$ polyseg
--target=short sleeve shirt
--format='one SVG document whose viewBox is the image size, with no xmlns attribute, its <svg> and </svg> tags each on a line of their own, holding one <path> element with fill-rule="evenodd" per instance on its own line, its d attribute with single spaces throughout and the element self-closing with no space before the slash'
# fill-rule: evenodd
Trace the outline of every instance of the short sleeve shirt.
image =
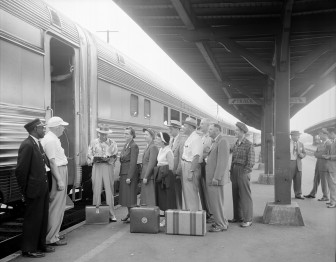
<svg viewBox="0 0 336 262">
<path fill-rule="evenodd" d="M 182 158 L 183 159 L 191 162 L 196 155 L 199 155 L 199 163 L 203 162 L 202 161 L 203 151 L 203 145 L 201 137 L 194 131 L 187 139 L 185 142 L 184 147 Z"/>
<path fill-rule="evenodd" d="M 59 166 L 67 165 L 68 163 L 67 158 L 61 145 L 61 143 L 59 139 L 53 132 L 49 131 L 44 137 L 41 141 L 41 143 L 46 154 L 49 159 L 55 159 L 56 165 Z"/>
</svg>

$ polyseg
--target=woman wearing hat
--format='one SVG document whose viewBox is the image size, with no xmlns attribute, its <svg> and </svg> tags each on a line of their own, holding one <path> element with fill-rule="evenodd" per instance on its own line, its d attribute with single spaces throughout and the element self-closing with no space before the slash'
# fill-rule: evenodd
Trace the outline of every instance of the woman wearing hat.
<svg viewBox="0 0 336 262">
<path fill-rule="evenodd" d="M 93 140 L 89 146 L 88 153 L 87 157 L 89 165 L 93 164 L 92 175 L 93 203 L 93 205 L 99 206 L 101 203 L 101 195 L 102 187 L 105 187 L 106 201 L 109 207 L 110 221 L 115 222 L 117 221 L 115 216 L 114 207 L 114 165 L 116 157 L 118 151 L 116 142 L 106 137 L 113 132 L 105 124 L 96 129 L 98 132 L 98 138 Z"/>
<path fill-rule="evenodd" d="M 147 142 L 147 146 L 143 154 L 142 164 L 141 181 L 141 196 L 140 203 L 141 205 L 154 206 L 156 205 L 155 196 L 155 192 L 154 179 L 153 172 L 157 162 L 158 148 L 154 145 L 155 133 L 153 129 L 149 128 L 144 128 L 143 130 L 146 142 Z"/>
<path fill-rule="evenodd" d="M 157 158 L 157 167 L 155 171 L 156 179 L 156 191 L 157 195 L 156 197 L 159 208 L 164 211 L 168 209 L 176 209 L 175 183 L 175 176 L 172 172 L 174 165 L 174 156 L 172 151 L 169 145 L 170 139 L 170 135 L 164 132 L 160 132 L 157 134 L 156 141 L 157 145 L 160 147 L 159 152 Z M 161 223 L 161 226 L 164 226 L 165 222 Z"/>
<path fill-rule="evenodd" d="M 119 203 L 123 206 L 127 206 L 128 210 L 127 216 L 121 220 L 129 224 L 130 212 L 130 208 L 136 206 L 137 202 L 137 193 L 138 177 L 137 162 L 139 151 L 138 145 L 132 140 L 136 137 L 134 129 L 131 127 L 127 127 L 124 132 L 126 142 L 120 155 L 120 161 L 121 165 L 120 170 L 120 180 L 119 199 Z"/>
</svg>

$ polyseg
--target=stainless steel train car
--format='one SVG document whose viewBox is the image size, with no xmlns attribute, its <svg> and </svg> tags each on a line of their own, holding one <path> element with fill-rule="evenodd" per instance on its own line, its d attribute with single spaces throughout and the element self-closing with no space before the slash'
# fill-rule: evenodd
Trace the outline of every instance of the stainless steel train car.
<svg viewBox="0 0 336 262">
<path fill-rule="evenodd" d="M 86 155 L 89 142 L 96 137 L 96 126 L 102 122 L 111 125 L 113 131 L 112 138 L 118 142 L 119 151 L 124 143 L 123 130 L 126 126 L 133 126 L 138 134 L 136 140 L 142 153 L 145 145 L 144 138 L 141 131 L 144 126 L 149 126 L 157 130 L 166 130 L 165 125 L 172 119 L 183 121 L 188 116 L 194 117 L 199 123 L 201 118 L 211 116 L 169 91 L 169 86 L 126 56 L 95 37 L 89 32 L 62 15 L 42 1 L 36 0 L 0 0 L 0 144 L 0 203 L 6 204 L 21 200 L 21 195 L 14 174 L 19 146 L 22 140 L 26 138 L 27 134 L 23 127 L 25 123 L 37 117 L 47 121 L 53 115 L 61 117 L 70 124 L 61 140 L 63 146 L 69 159 L 69 180 L 71 185 L 80 186 L 82 174 L 86 166 Z M 234 139 L 234 128 L 231 124 L 220 122 L 224 132 L 230 139 Z M 60 81 L 54 81 L 54 76 L 68 74 L 71 66 L 75 69 L 70 78 Z M 118 176 L 118 167 L 116 167 L 116 176 Z"/>
</svg>

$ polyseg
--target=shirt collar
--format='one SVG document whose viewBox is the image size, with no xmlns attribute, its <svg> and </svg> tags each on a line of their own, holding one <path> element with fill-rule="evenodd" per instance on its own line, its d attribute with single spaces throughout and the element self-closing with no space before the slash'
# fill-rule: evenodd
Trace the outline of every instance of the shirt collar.
<svg viewBox="0 0 336 262">
<path fill-rule="evenodd" d="M 39 141 L 39 140 L 33 136 L 31 135 L 30 134 L 31 139 L 32 137 L 33 139 L 36 143 L 37 145 Z"/>
</svg>

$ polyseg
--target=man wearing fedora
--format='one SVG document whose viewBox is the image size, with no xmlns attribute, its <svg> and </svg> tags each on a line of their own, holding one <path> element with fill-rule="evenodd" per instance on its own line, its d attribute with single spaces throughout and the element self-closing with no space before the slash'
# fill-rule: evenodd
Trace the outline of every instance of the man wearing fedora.
<svg viewBox="0 0 336 262">
<path fill-rule="evenodd" d="M 314 178 L 313 183 L 313 187 L 310 193 L 309 194 L 304 196 L 306 198 L 315 198 L 320 181 L 323 195 L 322 198 L 318 199 L 320 201 L 328 201 L 329 199 L 329 190 L 327 181 L 327 177 L 325 175 L 324 171 L 327 170 L 327 163 L 328 161 L 321 156 L 324 155 L 328 153 L 327 151 L 327 147 L 331 144 L 331 142 L 328 138 L 328 131 L 324 128 L 323 127 L 320 131 L 318 136 L 321 141 L 321 143 L 317 145 L 317 148 L 314 154 L 317 160 L 316 162 Z"/>
<path fill-rule="evenodd" d="M 188 117 L 184 122 L 184 134 L 188 137 L 184 144 L 184 148 L 182 156 L 182 163 L 181 161 L 183 184 L 183 195 L 186 209 L 192 211 L 196 211 L 200 210 L 199 190 L 199 186 L 201 173 L 201 168 L 200 164 L 202 160 L 203 148 L 201 137 L 197 134 L 196 130 L 197 124 L 195 119 Z"/>
<path fill-rule="evenodd" d="M 115 216 L 114 207 L 114 167 L 118 151 L 116 142 L 108 138 L 108 134 L 111 134 L 112 132 L 107 125 L 102 125 L 96 129 L 98 133 L 98 138 L 93 140 L 90 144 L 88 150 L 87 159 L 88 165 L 93 165 L 92 172 L 93 205 L 99 206 L 101 203 L 101 195 L 102 189 L 104 186 L 106 197 L 106 202 L 109 207 L 110 222 L 115 222 L 117 221 Z"/>
<path fill-rule="evenodd" d="M 52 177 L 52 185 L 50 193 L 49 212 L 49 216 L 47 236 L 46 240 L 49 245 L 57 246 L 66 245 L 66 241 L 62 239 L 59 235 L 60 228 L 63 220 L 66 202 L 68 179 L 68 171 L 67 167 L 68 161 L 60 142 L 59 138 L 63 133 L 68 123 L 59 117 L 55 116 L 48 120 L 47 125 L 49 131 L 41 141 L 45 152 L 50 161 L 50 166 Z"/>
<path fill-rule="evenodd" d="M 290 172 L 291 178 L 293 181 L 293 186 L 295 197 L 295 198 L 304 200 L 304 197 L 302 195 L 302 190 L 301 186 L 302 178 L 302 161 L 301 161 L 306 155 L 305 149 L 303 143 L 299 141 L 299 138 L 301 133 L 298 131 L 293 130 L 290 134 L 291 135 L 290 148 Z"/>
<path fill-rule="evenodd" d="M 186 140 L 186 137 L 180 133 L 181 125 L 180 121 L 175 120 L 171 120 L 170 124 L 168 125 L 170 134 L 172 138 L 170 141 L 170 146 L 173 152 L 174 156 L 174 164 L 173 173 L 176 177 L 175 181 L 175 185 L 176 203 L 177 209 L 182 209 L 182 172 L 181 161 L 183 152 L 184 144 Z"/>
<path fill-rule="evenodd" d="M 231 168 L 230 177 L 232 184 L 233 209 L 234 213 L 234 218 L 228 221 L 231 223 L 235 223 L 240 222 L 242 227 L 248 227 L 252 225 L 253 213 L 253 203 L 251 193 L 250 184 L 251 172 L 255 162 L 255 154 L 253 145 L 246 137 L 248 130 L 247 126 L 241 122 L 236 122 L 236 134 L 237 140 L 232 149 L 232 161 Z"/>
<path fill-rule="evenodd" d="M 24 127 L 30 135 L 21 144 L 19 148 L 17 166 L 15 172 L 16 177 L 25 201 L 25 210 L 23 226 L 22 247 L 21 245 L 22 255 L 25 257 L 37 258 L 44 257 L 44 252 L 53 252 L 56 250 L 52 247 L 46 246 L 46 238 L 48 222 L 49 196 L 47 172 L 49 162 L 45 155 L 39 140 L 44 137 L 44 133 L 45 125 L 37 118 L 25 125 Z"/>
</svg>

